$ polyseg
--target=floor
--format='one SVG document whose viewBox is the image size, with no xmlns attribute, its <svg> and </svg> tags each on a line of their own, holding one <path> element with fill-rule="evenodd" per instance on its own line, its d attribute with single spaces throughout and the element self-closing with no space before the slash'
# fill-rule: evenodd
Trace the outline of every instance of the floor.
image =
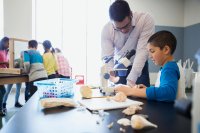
<svg viewBox="0 0 200 133">
<path fill-rule="evenodd" d="M 14 106 L 15 102 L 15 89 L 14 87 L 8 97 L 7 104 L 7 115 L 3 117 L 0 117 L 0 127 L 1 129 L 3 125 L 4 126 L 15 113 L 21 109 L 19 108 L 17 108 Z M 20 96 L 19 98 L 19 102 L 23 105 L 25 104 L 24 95 L 24 88 L 25 87 L 21 88 Z"/>
</svg>

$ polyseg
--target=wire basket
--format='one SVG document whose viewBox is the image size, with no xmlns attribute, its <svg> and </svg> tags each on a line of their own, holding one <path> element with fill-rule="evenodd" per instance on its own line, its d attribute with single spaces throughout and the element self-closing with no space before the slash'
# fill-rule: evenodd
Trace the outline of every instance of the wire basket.
<svg viewBox="0 0 200 133">
<path fill-rule="evenodd" d="M 54 78 L 56 79 L 51 79 L 39 81 L 34 82 L 34 85 L 37 86 L 40 99 L 45 98 L 70 98 L 74 96 L 74 83 L 76 83 L 76 80 L 72 79 L 62 78 Z"/>
</svg>

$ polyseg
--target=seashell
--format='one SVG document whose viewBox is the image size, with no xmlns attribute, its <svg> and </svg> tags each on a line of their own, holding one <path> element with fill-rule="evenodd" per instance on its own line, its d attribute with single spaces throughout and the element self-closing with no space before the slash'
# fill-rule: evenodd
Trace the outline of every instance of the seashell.
<svg viewBox="0 0 200 133">
<path fill-rule="evenodd" d="M 130 106 L 124 110 L 122 112 L 127 115 L 132 115 L 136 113 L 136 111 L 141 110 L 142 110 L 142 107 L 141 107 L 137 105 L 132 105 Z"/>
<path fill-rule="evenodd" d="M 106 126 L 109 128 L 109 129 L 113 127 L 114 123 L 115 122 L 111 122 L 111 123 Z"/>
<path fill-rule="evenodd" d="M 142 129 L 148 127 L 152 127 L 157 128 L 157 125 L 154 124 L 150 122 L 143 117 L 139 115 L 133 115 L 131 118 L 131 124 L 132 128 L 137 129 Z"/>
<path fill-rule="evenodd" d="M 45 108 L 51 108 L 60 106 L 73 107 L 77 106 L 77 105 L 73 99 L 67 98 L 43 98 L 45 99 L 41 99 L 40 102 L 42 107 Z"/>
<path fill-rule="evenodd" d="M 120 132 L 125 133 L 127 131 L 125 129 L 120 127 Z"/>
<path fill-rule="evenodd" d="M 92 89 L 88 86 L 81 86 L 80 88 L 80 92 L 83 98 L 91 98 L 92 96 Z"/>
<path fill-rule="evenodd" d="M 135 105 L 140 106 L 144 104 L 143 102 L 139 102 L 132 104 Z"/>
<path fill-rule="evenodd" d="M 124 126 L 130 126 L 131 125 L 131 121 L 129 119 L 125 118 L 122 118 L 118 120 L 117 123 Z"/>
<path fill-rule="evenodd" d="M 143 117 L 148 120 L 149 117 L 147 116 L 149 115 L 141 114 L 136 114 Z"/>
<path fill-rule="evenodd" d="M 117 92 L 119 93 L 115 93 L 117 94 L 113 97 L 112 98 L 114 101 L 119 102 L 125 102 L 127 98 L 127 96 L 122 92 Z"/>
</svg>

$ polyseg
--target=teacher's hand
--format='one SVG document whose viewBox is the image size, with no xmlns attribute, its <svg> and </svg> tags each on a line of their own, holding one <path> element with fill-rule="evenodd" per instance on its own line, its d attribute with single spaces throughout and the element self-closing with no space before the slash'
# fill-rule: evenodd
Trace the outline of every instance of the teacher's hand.
<svg viewBox="0 0 200 133">
<path fill-rule="evenodd" d="M 127 85 L 131 87 L 134 87 L 135 85 L 135 83 L 130 80 L 127 80 Z"/>
</svg>

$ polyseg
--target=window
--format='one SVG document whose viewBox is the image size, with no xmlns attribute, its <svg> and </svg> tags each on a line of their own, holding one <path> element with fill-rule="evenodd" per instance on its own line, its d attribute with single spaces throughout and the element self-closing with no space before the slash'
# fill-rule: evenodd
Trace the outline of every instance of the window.
<svg viewBox="0 0 200 133">
<path fill-rule="evenodd" d="M 35 30 L 33 30 L 37 40 L 39 41 L 43 41 L 47 39 L 51 41 L 54 47 L 59 47 L 62 51 L 68 60 L 72 68 L 73 77 L 76 75 L 84 75 L 85 83 L 90 84 L 99 84 L 100 80 L 100 75 L 101 59 L 100 61 L 101 46 L 100 42 L 101 36 L 101 30 L 108 20 L 109 20 L 108 15 L 108 8 L 110 4 L 110 0 L 101 0 L 97 1 L 91 0 L 75 0 L 71 1 L 61 0 L 45 0 L 39 1 L 41 0 L 35 0 L 35 26 Z"/>
</svg>

